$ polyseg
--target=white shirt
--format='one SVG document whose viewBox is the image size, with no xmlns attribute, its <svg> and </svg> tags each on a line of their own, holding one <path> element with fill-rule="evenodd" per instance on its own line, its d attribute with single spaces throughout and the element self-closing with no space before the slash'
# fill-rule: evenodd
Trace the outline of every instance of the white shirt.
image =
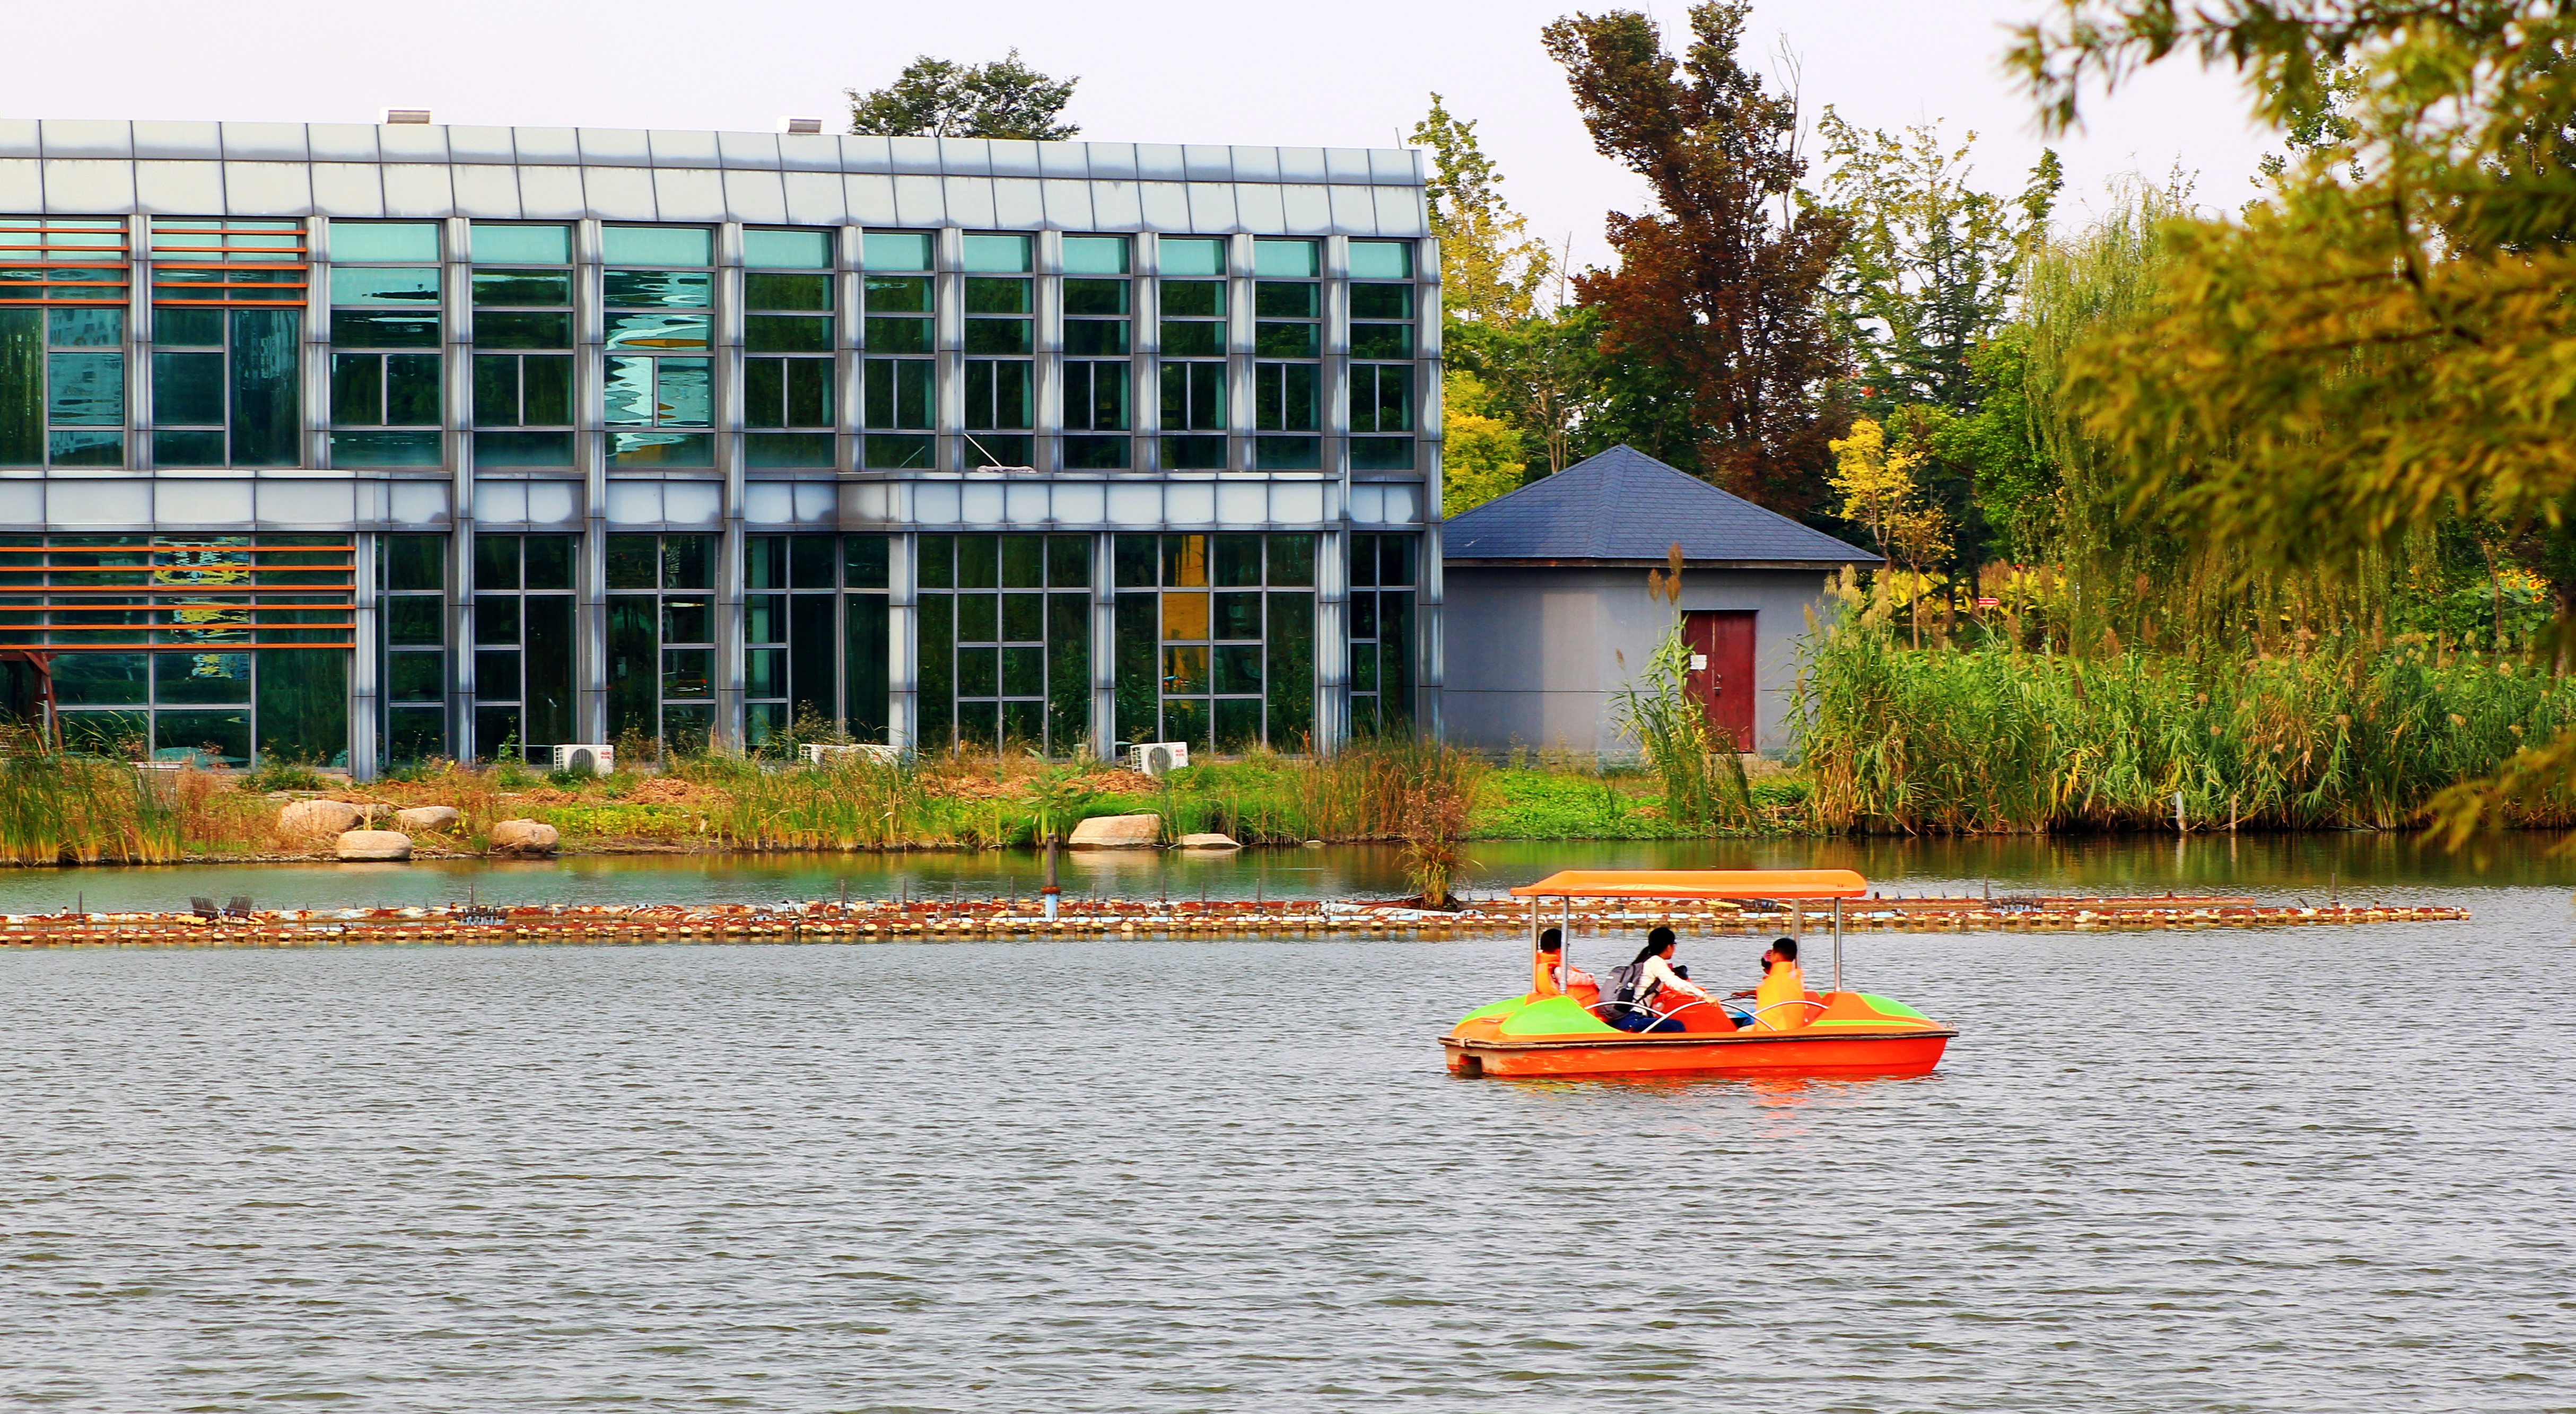
<svg viewBox="0 0 2576 1414">
<path fill-rule="evenodd" d="M 1640 976 L 1640 994 L 1650 995 L 1659 988 L 1675 990 L 1689 996 L 1706 999 L 1708 992 L 1674 972 L 1665 958 L 1660 955 L 1651 955 L 1644 960 Z"/>
</svg>

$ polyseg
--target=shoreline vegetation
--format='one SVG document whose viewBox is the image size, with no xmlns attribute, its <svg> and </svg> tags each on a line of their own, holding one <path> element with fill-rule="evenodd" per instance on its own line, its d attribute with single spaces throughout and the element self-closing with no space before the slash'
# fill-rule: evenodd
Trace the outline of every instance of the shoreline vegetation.
<svg viewBox="0 0 2576 1414">
<path fill-rule="evenodd" d="M 1464 844 L 1479 840 L 1674 840 L 1812 835 L 2165 832 L 2186 830 L 2400 830 L 2432 827 L 2443 792 L 2493 775 L 2576 720 L 2576 683 L 2517 655 L 2459 649 L 2415 636 L 2314 646 L 2238 660 L 2139 649 L 2080 657 L 2023 646 L 2008 632 L 1914 648 L 1881 607 L 1862 602 L 1822 633 L 1796 692 L 1797 759 L 1790 765 L 1713 752 L 1701 733 L 1651 733 L 1644 758 L 1624 765 L 1567 752 L 1515 750 L 1499 760 L 1433 742 L 1365 741 L 1323 760 L 1261 752 L 1150 777 L 1108 765 L 1050 762 L 1025 753 L 962 752 L 815 765 L 710 753 L 588 778 L 509 764 L 432 762 L 359 785 L 286 763 L 242 773 L 160 769 L 36 749 L 25 737 L 0 745 L 0 863 L 12 865 L 284 861 L 332 858 L 332 841 L 280 829 L 280 811 L 293 801 L 327 796 L 376 812 L 443 804 L 460 812 L 453 828 L 413 836 L 419 858 L 481 856 L 498 821 L 530 818 L 561 832 L 561 853 L 804 852 L 1034 848 L 1088 816 L 1156 814 L 1165 840 L 1221 832 L 1250 847 L 1381 841 L 1402 846 L 1425 897 L 1441 897 Z M 2576 797 L 2523 800 L 2501 823 L 2535 830 L 2576 827 Z"/>
</svg>

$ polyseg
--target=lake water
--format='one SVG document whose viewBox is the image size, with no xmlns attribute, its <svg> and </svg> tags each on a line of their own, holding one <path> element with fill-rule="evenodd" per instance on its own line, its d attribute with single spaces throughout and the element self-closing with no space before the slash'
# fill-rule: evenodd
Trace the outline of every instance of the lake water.
<svg viewBox="0 0 2576 1414">
<path fill-rule="evenodd" d="M 2381 838 L 1663 849 L 1481 846 L 1492 881 L 1566 864 L 1856 862 L 1906 889 L 2211 889 L 2464 903 L 2475 922 L 2340 929 L 2068 935 L 1856 935 L 1851 975 L 1963 1029 L 1937 1074 L 1905 1081 L 1508 1082 L 1447 1077 L 1432 1038 L 1462 1011 L 1524 985 L 1519 942 L 1047 942 L 829 946 L 9 952 L 0 955 L 0 1407 L 105 1410 L 1128 1410 L 2564 1410 L 2576 1406 L 2576 1223 L 2566 1177 L 2576 1152 L 2570 865 L 2509 839 L 2478 865 Z M 793 890 L 1030 886 L 1029 861 L 969 856 L 868 862 L 618 863 L 464 872 L 169 871 L 0 876 L 12 909 L 46 889 L 257 893 L 265 906 L 306 890 L 475 888 L 481 898 L 774 898 Z M 1161 859 L 1117 865 L 1122 888 L 1394 889 L 1382 854 L 1293 851 L 1218 864 Z M 1746 939 L 1685 941 L 1702 979 L 1752 978 Z M 1601 963 L 1633 942 L 1582 938 L 1579 953 Z"/>
</svg>

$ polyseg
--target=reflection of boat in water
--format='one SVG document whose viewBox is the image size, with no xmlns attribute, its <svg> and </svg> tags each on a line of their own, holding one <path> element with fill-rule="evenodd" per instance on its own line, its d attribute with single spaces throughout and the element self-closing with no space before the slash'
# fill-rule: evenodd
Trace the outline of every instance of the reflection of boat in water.
<svg viewBox="0 0 2576 1414">
<path fill-rule="evenodd" d="M 1601 1018 L 1621 1005 L 1616 999 L 1588 1003 L 1549 986 L 1472 1011 L 1441 1038 L 1450 1071 L 1463 1076 L 1625 1075 L 1682 1072 L 1765 1075 L 1914 1075 L 1933 1070 L 1956 1031 L 1891 998 L 1842 988 L 1841 902 L 1867 895 L 1866 880 L 1848 869 L 1789 871 L 1566 871 L 1510 892 L 1530 901 L 1530 941 L 1535 949 L 1543 922 L 1541 900 L 1595 899 L 1832 901 L 1834 907 L 1832 990 L 1762 1006 L 1745 1026 L 1716 1002 L 1682 998 L 1662 1012 L 1673 1027 L 1642 1033 L 1618 1029 Z"/>
</svg>

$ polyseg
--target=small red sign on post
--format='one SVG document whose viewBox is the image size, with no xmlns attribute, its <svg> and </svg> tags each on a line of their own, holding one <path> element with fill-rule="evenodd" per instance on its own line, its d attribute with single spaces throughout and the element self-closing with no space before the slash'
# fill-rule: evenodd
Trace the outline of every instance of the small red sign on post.
<svg viewBox="0 0 2576 1414">
<path fill-rule="evenodd" d="M 1988 608 L 1999 607 L 2001 601 L 1997 598 L 1980 596 L 1975 599 L 1975 608 Z"/>
</svg>

